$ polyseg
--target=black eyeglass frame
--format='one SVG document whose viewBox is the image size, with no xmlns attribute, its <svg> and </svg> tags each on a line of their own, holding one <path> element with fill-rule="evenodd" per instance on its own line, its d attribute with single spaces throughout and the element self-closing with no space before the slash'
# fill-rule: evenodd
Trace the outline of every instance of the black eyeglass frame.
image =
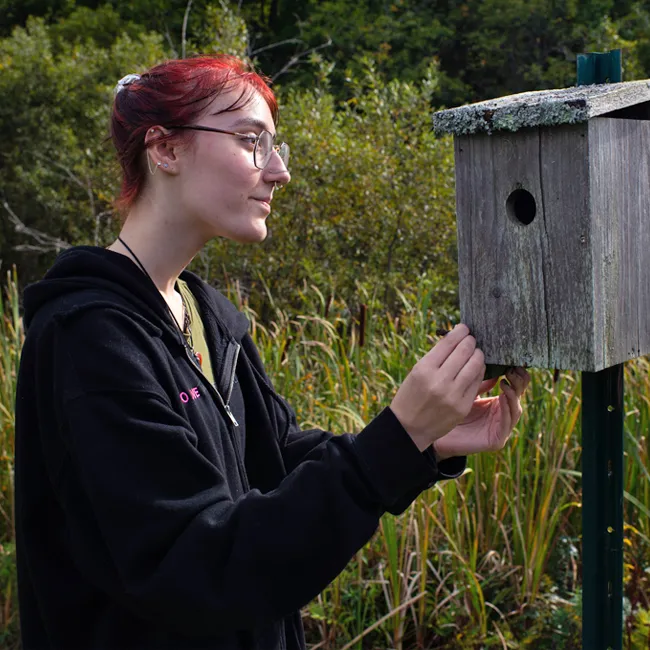
<svg viewBox="0 0 650 650">
<path fill-rule="evenodd" d="M 286 168 L 288 161 L 288 155 L 286 162 L 284 158 L 280 153 L 281 148 L 285 147 L 287 152 L 289 152 L 289 145 L 283 142 L 279 144 L 275 144 L 276 136 L 263 129 L 258 135 L 254 136 L 246 134 L 200 125 L 175 125 L 173 126 L 168 126 L 169 129 L 181 129 L 202 131 L 219 133 L 237 136 L 254 144 L 253 157 L 253 161 L 256 168 L 262 170 L 267 166 L 270 161 L 270 154 L 268 164 L 261 168 L 257 163 L 257 152 L 260 139 L 264 133 L 268 133 L 272 139 L 272 150 L 276 150 Z"/>
</svg>

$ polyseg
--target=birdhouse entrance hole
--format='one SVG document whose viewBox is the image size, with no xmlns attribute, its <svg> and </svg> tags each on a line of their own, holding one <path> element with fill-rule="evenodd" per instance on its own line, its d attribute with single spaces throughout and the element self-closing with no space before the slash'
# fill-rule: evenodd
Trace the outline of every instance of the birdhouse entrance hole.
<svg viewBox="0 0 650 650">
<path fill-rule="evenodd" d="M 524 189 L 515 189 L 509 196 L 506 202 L 506 207 L 509 217 L 524 225 L 529 225 L 534 219 L 536 215 L 536 203 L 532 194 Z"/>
</svg>

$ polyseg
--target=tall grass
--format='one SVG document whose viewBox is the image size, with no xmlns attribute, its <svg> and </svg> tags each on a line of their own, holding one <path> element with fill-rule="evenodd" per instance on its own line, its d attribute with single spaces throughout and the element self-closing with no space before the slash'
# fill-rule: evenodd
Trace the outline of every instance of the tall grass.
<svg viewBox="0 0 650 650">
<path fill-rule="evenodd" d="M 307 608 L 305 619 L 313 648 L 525 648 L 580 648 L 580 488 L 581 386 L 579 373 L 564 372 L 555 377 L 548 371 L 534 370 L 530 389 L 524 399 L 524 414 L 508 446 L 500 453 L 471 456 L 464 478 L 440 484 L 420 496 L 401 517 L 384 516 L 377 535 L 357 556 L 344 573 Z M 338 433 L 358 430 L 387 404 L 413 363 L 435 343 L 434 331 L 447 316 L 436 312 L 427 287 L 416 288 L 410 296 L 402 295 L 403 311 L 398 315 L 382 313 L 370 295 L 360 295 L 361 307 L 356 314 L 332 295 L 326 296 L 316 287 L 303 286 L 301 315 L 292 316 L 277 309 L 270 325 L 263 326 L 249 309 L 253 334 L 276 386 L 295 407 L 302 426 L 321 426 Z M 645 577 L 650 566 L 650 479 L 647 437 L 650 424 L 650 367 L 647 358 L 626 364 L 626 565 L 627 627 L 634 632 L 649 606 L 650 589 Z M 246 298 L 234 291 L 230 296 L 246 311 Z"/>
<path fill-rule="evenodd" d="M 470 457 L 466 474 L 458 480 L 440 483 L 424 493 L 399 517 L 383 516 L 376 536 L 360 550 L 342 573 L 303 612 L 310 647 L 332 650 L 446 648 L 563 648 L 580 648 L 580 375 L 533 370 L 533 380 L 524 401 L 524 414 L 511 440 L 502 452 Z M 236 284 L 229 288 L 230 297 L 249 315 L 253 337 L 277 389 L 294 405 L 302 427 L 320 426 L 336 432 L 357 431 L 388 403 L 413 363 L 435 343 L 434 331 L 450 317 L 436 312 L 430 287 L 421 285 L 400 297 L 403 308 L 399 314 L 384 313 L 374 296 L 360 290 L 358 307 L 351 308 L 331 294 L 306 285 L 296 290 L 303 303 L 295 316 L 274 308 L 271 320 L 261 323 Z M 641 648 L 650 628 L 650 483 L 648 437 L 650 422 L 650 362 L 641 358 L 626 365 L 626 513 L 626 649 Z M 13 569 L 13 523 L 11 483 L 13 451 L 13 409 L 16 369 L 23 338 L 18 308 L 18 294 L 15 273 L 7 277 L 6 298 L 0 314 L 1 375 L 0 540 L 6 562 L 0 565 L 0 645 L 16 641 L 15 576 Z"/>
<path fill-rule="evenodd" d="M 14 407 L 18 364 L 24 336 L 21 318 L 19 312 L 19 301 L 17 275 L 15 267 L 12 272 L 7 272 L 6 281 L 0 292 L 0 647 L 10 648 L 17 633 L 17 594 L 15 568 L 13 474 L 14 442 Z"/>
</svg>

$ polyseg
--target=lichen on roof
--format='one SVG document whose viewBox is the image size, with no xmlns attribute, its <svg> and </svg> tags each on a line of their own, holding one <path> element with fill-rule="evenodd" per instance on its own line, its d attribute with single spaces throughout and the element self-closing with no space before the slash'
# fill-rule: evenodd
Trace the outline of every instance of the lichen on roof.
<svg viewBox="0 0 650 650">
<path fill-rule="evenodd" d="M 434 128 L 437 133 L 451 133 L 455 135 L 463 135 L 483 132 L 490 133 L 497 131 L 517 131 L 523 128 L 569 124 L 584 122 L 593 117 L 645 102 L 650 101 L 650 81 L 645 80 L 632 82 L 581 86 L 562 89 L 527 92 L 436 112 L 433 117 Z"/>
</svg>

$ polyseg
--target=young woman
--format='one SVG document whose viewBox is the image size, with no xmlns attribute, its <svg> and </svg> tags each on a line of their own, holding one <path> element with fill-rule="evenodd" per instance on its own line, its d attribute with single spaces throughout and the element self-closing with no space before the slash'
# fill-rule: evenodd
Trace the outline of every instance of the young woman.
<svg viewBox="0 0 650 650">
<path fill-rule="evenodd" d="M 530 379 L 524 370 L 511 370 L 498 398 L 476 398 L 496 381 L 484 382 L 484 359 L 467 327 L 460 324 L 416 364 L 391 403 L 359 433 L 336 436 L 320 430 L 300 431 L 291 407 L 274 391 L 247 330 L 247 320 L 225 297 L 184 268 L 214 236 L 250 243 L 263 241 L 275 188 L 289 183 L 288 146 L 274 142 L 278 108 L 266 81 L 233 57 L 213 56 L 165 62 L 140 75 L 128 75 L 117 86 L 110 128 L 124 176 L 119 204 L 127 215 L 119 236 L 107 249 L 84 246 L 64 251 L 43 280 L 27 288 L 24 297 L 27 334 L 20 370 L 16 408 L 16 529 L 21 622 L 24 649 L 303 649 L 305 645 L 299 610 L 328 585 L 372 536 L 383 513 L 398 514 L 437 480 L 461 475 L 466 454 L 501 448 L 521 415 L 520 398 Z"/>
</svg>

